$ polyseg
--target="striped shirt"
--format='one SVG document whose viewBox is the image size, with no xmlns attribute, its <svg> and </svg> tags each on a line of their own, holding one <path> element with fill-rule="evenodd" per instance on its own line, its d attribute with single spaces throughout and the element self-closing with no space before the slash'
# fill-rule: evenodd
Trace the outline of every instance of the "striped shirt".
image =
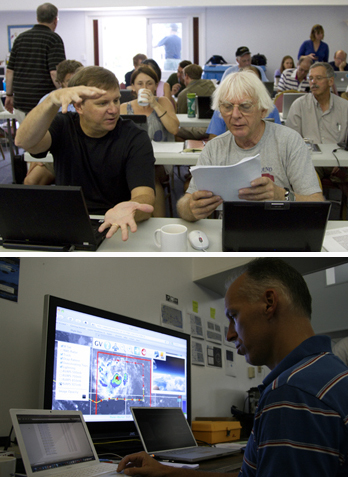
<svg viewBox="0 0 348 477">
<path fill-rule="evenodd" d="M 277 88 L 278 92 L 289 90 L 297 90 L 303 92 L 309 91 L 309 83 L 306 78 L 301 82 L 298 81 L 296 77 L 297 69 L 295 68 L 291 68 L 283 71 L 278 84 Z"/>
<path fill-rule="evenodd" d="M 261 395 L 254 422 L 253 430 L 249 439 L 240 476 L 247 477 L 254 476 L 261 477 L 295 477 L 348 476 L 348 369 L 331 351 L 330 338 L 322 336 L 315 336 L 306 340 L 286 357 L 279 364 L 266 378 L 260 388 Z"/>
<path fill-rule="evenodd" d="M 65 53 L 63 41 L 58 34 L 45 25 L 37 24 L 31 29 L 19 35 L 15 41 L 11 53 L 8 68 L 14 71 L 13 81 L 14 107 L 26 113 L 35 107 L 43 96 L 56 88 L 51 78 L 50 71 L 54 71 L 59 63 L 65 59 Z"/>
</svg>

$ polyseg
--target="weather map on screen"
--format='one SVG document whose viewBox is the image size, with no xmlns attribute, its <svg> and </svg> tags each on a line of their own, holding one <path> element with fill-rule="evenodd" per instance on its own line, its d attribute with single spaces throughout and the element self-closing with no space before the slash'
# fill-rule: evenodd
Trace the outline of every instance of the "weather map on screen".
<svg viewBox="0 0 348 477">
<path fill-rule="evenodd" d="M 80 311 L 76 307 L 56 306 L 54 322 L 47 334 L 54 343 L 52 355 L 51 408 L 57 410 L 81 410 L 87 422 L 110 421 L 131 421 L 132 417 L 130 408 L 134 406 L 179 407 L 187 414 L 188 400 L 188 368 L 189 342 L 186 335 L 168 330 L 155 325 L 149 326 L 137 320 L 112 314 L 112 319 Z M 50 385 L 46 375 L 45 388 Z"/>
</svg>

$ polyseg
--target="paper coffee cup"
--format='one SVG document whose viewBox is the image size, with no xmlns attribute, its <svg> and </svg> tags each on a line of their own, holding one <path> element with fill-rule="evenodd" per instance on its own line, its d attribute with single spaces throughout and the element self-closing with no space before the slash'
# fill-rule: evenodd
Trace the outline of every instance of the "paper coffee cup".
<svg viewBox="0 0 348 477">
<path fill-rule="evenodd" d="M 143 94 L 144 90 L 145 89 L 140 89 L 138 92 L 138 103 L 139 105 L 145 107 L 149 105 L 147 96 Z"/>
<path fill-rule="evenodd" d="M 16 462 L 16 458 L 11 456 L 5 456 L 1 457 L 0 455 L 0 477 L 13 477 L 15 476 Z"/>
</svg>

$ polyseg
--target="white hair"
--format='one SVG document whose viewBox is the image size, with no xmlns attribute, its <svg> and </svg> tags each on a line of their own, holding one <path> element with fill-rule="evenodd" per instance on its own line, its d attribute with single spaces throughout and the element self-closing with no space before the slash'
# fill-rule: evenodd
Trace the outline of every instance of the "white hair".
<svg viewBox="0 0 348 477">
<path fill-rule="evenodd" d="M 228 101 L 233 98 L 233 101 L 244 101 L 246 96 L 257 102 L 258 109 L 261 109 L 267 110 L 266 117 L 274 108 L 274 104 L 266 88 L 261 80 L 256 75 L 252 70 L 244 70 L 235 73 L 229 74 L 220 84 L 213 94 L 212 109 L 219 111 L 220 102 Z"/>
</svg>

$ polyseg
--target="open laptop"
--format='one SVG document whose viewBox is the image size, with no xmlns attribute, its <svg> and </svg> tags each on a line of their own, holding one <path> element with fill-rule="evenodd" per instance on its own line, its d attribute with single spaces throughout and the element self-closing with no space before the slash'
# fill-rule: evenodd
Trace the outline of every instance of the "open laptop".
<svg viewBox="0 0 348 477">
<path fill-rule="evenodd" d="M 197 110 L 197 117 L 200 119 L 211 119 L 214 111 L 211 108 L 211 96 L 197 96 L 196 98 Z"/>
<path fill-rule="evenodd" d="M 346 71 L 335 71 L 334 74 L 334 81 L 338 92 L 344 92 L 347 90 L 348 84 L 348 72 Z"/>
<path fill-rule="evenodd" d="M 90 219 L 81 187 L 73 186 L 30 186 L 19 184 L 2 184 L 0 188 L 0 245 L 6 248 L 32 250 L 57 251 L 70 251 L 74 250 L 95 251 L 105 238 L 106 232 L 98 233 L 99 221 Z"/>
<path fill-rule="evenodd" d="M 121 118 L 125 120 L 129 120 L 133 121 L 136 125 L 147 132 L 148 130 L 147 116 L 145 115 L 130 114 L 128 115 L 120 115 Z"/>
<path fill-rule="evenodd" d="M 188 463 L 194 463 L 235 453 L 240 451 L 222 448 L 198 446 L 190 427 L 181 408 L 137 407 L 132 407 L 131 412 L 145 451 L 159 459 L 177 461 Z"/>
<path fill-rule="evenodd" d="M 24 410 L 10 409 L 10 413 L 13 425 L 27 477 L 64 477 L 75 476 L 88 477 L 101 475 L 109 477 L 117 475 L 117 465 L 113 464 L 100 462 L 81 411 Z"/>
<path fill-rule="evenodd" d="M 284 93 L 283 96 L 283 101 L 282 116 L 283 120 L 287 119 L 290 108 L 294 101 L 300 97 L 308 93 L 300 92 L 298 93 Z"/>
<path fill-rule="evenodd" d="M 270 201 L 264 202 L 244 201 L 224 202 L 223 206 L 222 235 L 222 248 L 224 252 L 252 251 L 259 252 L 320 252 L 322 247 L 331 205 L 330 201 L 320 202 L 302 202 Z"/>
</svg>

